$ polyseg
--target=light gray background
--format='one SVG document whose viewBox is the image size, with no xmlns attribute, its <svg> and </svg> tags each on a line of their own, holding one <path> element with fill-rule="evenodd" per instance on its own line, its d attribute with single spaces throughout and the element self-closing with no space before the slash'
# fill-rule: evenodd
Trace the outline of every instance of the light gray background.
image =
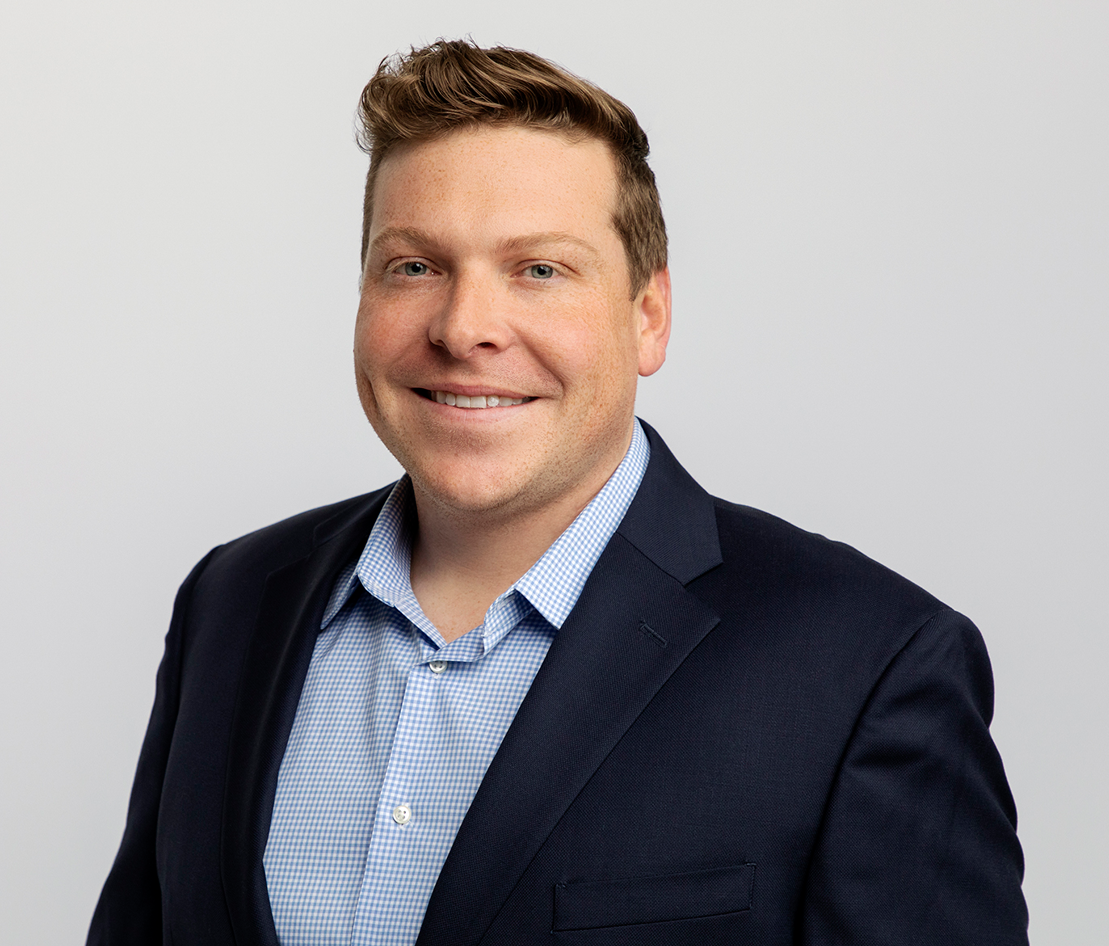
<svg viewBox="0 0 1109 946">
<path fill-rule="evenodd" d="M 384 484 L 397 470 L 359 413 L 350 368 L 364 159 L 351 142 L 354 100 L 382 55 L 445 35 L 532 48 L 593 79 L 634 107 L 649 132 L 672 238 L 676 320 L 668 365 L 641 388 L 640 410 L 708 489 L 851 543 L 922 584 L 979 623 L 993 656 L 997 690 L 995 732 L 1019 806 L 1034 938 L 1041 943 L 1103 943 L 1107 831 L 1106 440 L 1109 285 L 1109 4 L 1063 0 L 847 2 L 503 3 L 309 3 L 196 0 L 188 5 L 43 0 L 4 11 L 0 25 L 0 310 L 2 314 L 3 590 L 0 938 L 14 944 L 79 942 L 118 841 L 174 589 L 210 546 L 286 515 Z"/>
</svg>

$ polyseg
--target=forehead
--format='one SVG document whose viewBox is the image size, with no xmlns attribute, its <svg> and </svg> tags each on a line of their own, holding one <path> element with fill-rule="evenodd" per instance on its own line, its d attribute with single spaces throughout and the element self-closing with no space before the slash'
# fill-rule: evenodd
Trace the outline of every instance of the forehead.
<svg viewBox="0 0 1109 946">
<path fill-rule="evenodd" d="M 594 138 L 575 140 L 556 132 L 512 126 L 480 126 L 451 133 L 443 138 L 400 146 L 388 154 L 379 167 L 375 184 L 371 233 L 387 227 L 462 227 L 471 230 L 496 230 L 502 235 L 543 230 L 588 231 L 611 230 L 617 187 L 615 162 L 607 145 Z"/>
</svg>

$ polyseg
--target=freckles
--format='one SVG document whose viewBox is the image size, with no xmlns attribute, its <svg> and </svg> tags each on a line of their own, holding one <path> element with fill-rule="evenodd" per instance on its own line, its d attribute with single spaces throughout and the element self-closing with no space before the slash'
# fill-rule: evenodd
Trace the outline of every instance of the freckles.
<svg viewBox="0 0 1109 946">
<path fill-rule="evenodd" d="M 374 305 L 360 309 L 356 327 L 356 343 L 368 361 L 377 361 L 384 357 L 393 357 L 411 345 L 412 318 L 406 318 L 406 312 L 375 301 Z"/>
</svg>

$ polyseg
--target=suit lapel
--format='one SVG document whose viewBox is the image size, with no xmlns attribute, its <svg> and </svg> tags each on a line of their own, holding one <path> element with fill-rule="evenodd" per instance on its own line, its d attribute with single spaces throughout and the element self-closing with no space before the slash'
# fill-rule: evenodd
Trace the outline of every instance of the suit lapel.
<svg viewBox="0 0 1109 946">
<path fill-rule="evenodd" d="M 711 498 L 680 467 L 652 429 L 646 427 L 652 448 L 650 465 L 631 508 L 594 569 L 575 608 L 562 627 L 502 743 L 463 822 L 431 898 L 417 944 L 471 946 L 480 940 L 558 821 L 609 753 L 674 671 L 720 619 L 683 585 L 721 561 Z"/>
<path fill-rule="evenodd" d="M 316 527 L 314 548 L 305 556 L 267 575 L 253 635 L 247 649 L 230 734 L 230 745 L 224 805 L 221 858 L 225 892 L 237 943 L 278 946 L 262 863 L 279 771 L 324 610 L 338 572 L 358 554 L 388 493 L 387 489 Z"/>
</svg>

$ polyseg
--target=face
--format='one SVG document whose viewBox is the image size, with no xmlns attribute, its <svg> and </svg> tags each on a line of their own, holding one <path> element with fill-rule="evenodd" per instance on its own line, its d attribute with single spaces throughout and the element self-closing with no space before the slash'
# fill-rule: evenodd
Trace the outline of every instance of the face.
<svg viewBox="0 0 1109 946">
<path fill-rule="evenodd" d="M 632 299 L 624 249 L 611 221 L 617 193 L 614 161 L 605 145 L 593 139 L 574 143 L 559 135 L 529 128 L 483 128 L 458 132 L 440 140 L 411 145 L 390 154 L 379 167 L 355 340 L 356 377 L 363 408 L 378 435 L 413 478 L 417 501 L 460 512 L 512 515 L 565 506 L 572 516 L 597 492 L 622 458 L 630 441 L 637 376 L 651 374 L 663 363 L 670 322 L 668 274 L 661 272 Z"/>
</svg>

